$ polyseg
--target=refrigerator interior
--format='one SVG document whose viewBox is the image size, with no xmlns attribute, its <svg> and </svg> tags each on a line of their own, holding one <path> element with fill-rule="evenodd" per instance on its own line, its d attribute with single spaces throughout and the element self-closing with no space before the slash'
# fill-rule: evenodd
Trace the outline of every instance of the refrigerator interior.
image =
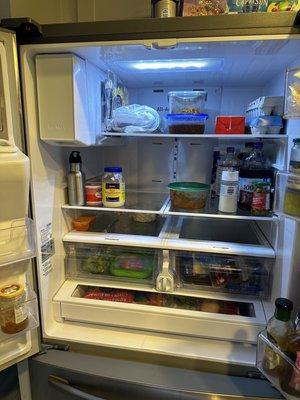
<svg viewBox="0 0 300 400">
<path fill-rule="evenodd" d="M 240 149 L 250 136 L 227 137 L 214 135 L 214 120 L 217 115 L 243 115 L 248 102 L 265 95 L 284 95 L 284 78 L 286 69 L 300 64 L 297 50 L 298 40 L 258 38 L 248 39 L 237 38 L 227 41 L 179 40 L 175 48 L 158 48 L 147 42 L 101 44 L 97 43 L 30 45 L 21 47 L 22 76 L 27 139 L 33 175 L 32 188 L 33 211 L 37 229 L 39 287 L 43 333 L 44 339 L 97 345 L 253 366 L 255 362 L 256 337 L 265 325 L 273 310 L 274 299 L 279 296 L 292 297 L 296 306 L 300 304 L 299 295 L 293 285 L 297 281 L 296 254 L 297 228 L 295 221 L 280 219 L 276 215 L 268 217 L 236 216 L 227 218 L 210 209 L 202 215 L 173 213 L 168 202 L 168 184 L 173 181 L 198 181 L 210 184 L 213 147 L 230 145 Z M 123 168 L 128 199 L 123 210 L 104 209 L 67 206 L 66 175 L 69 154 L 74 147 L 54 146 L 39 140 L 38 106 L 35 63 L 36 54 L 71 53 L 87 60 L 100 69 L 104 77 L 109 69 L 114 71 L 128 89 L 130 103 L 146 104 L 158 110 L 161 115 L 167 112 L 169 91 L 204 89 L 207 93 L 206 109 L 209 117 L 206 127 L 207 137 L 174 137 L 166 135 L 119 135 L 103 131 L 99 145 L 80 148 L 87 179 L 101 174 L 105 166 L 119 165 Z M 268 295 L 262 300 L 257 293 L 252 296 L 182 284 L 179 273 L 176 277 L 173 292 L 165 293 L 157 287 L 162 266 L 167 265 L 171 271 L 176 263 L 175 258 L 187 254 L 195 260 L 199 252 L 209 257 L 210 275 L 214 257 L 219 256 L 227 262 L 237 256 L 241 261 L 250 257 L 268 271 Z M 97 252 L 89 254 L 91 246 L 100 246 L 100 254 L 117 253 L 116 248 L 125 247 L 125 253 L 138 262 L 136 255 L 146 249 L 154 261 L 151 275 L 144 282 L 134 279 L 111 276 L 102 277 L 80 272 L 84 260 L 93 258 L 93 267 L 100 268 L 104 262 Z M 287 120 L 284 135 L 261 136 L 266 154 L 275 168 L 285 171 L 288 159 L 288 145 L 299 130 L 299 121 Z M 210 60 L 203 69 L 186 73 L 179 68 L 167 69 L 164 62 L 195 59 Z M 96 223 L 89 232 L 72 231 L 72 218 L 86 214 L 96 216 Z M 141 213 L 154 215 L 155 223 L 146 229 L 133 218 Z M 42 249 L 41 232 L 46 230 L 54 238 L 54 249 Z M 246 312 L 232 311 L 239 304 L 243 304 Z M 141 302 L 132 300 L 142 292 L 146 294 Z M 96 291 L 98 297 L 84 298 L 89 289 L 92 297 Z M 230 304 L 225 313 L 219 304 Z M 88 249 L 82 256 L 82 246 Z M 111 270 L 111 258 L 107 269 Z M 234 268 L 243 268 L 236 263 Z"/>
</svg>

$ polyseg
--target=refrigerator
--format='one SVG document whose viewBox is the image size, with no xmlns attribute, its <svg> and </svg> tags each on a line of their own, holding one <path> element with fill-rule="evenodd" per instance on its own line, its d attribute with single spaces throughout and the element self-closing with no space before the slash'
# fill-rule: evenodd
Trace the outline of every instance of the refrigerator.
<svg viewBox="0 0 300 400">
<path fill-rule="evenodd" d="M 14 322 L 12 332 L 4 333 L 5 319 L 1 319 L 1 370 L 17 362 L 32 398 L 87 399 L 164 398 L 168 399 L 259 398 L 295 398 L 282 390 L 280 377 L 264 372 L 264 354 L 276 351 L 262 333 L 274 311 L 276 297 L 289 297 L 294 303 L 294 311 L 299 308 L 299 218 L 284 213 L 284 197 L 290 176 L 287 171 L 292 140 L 300 136 L 300 124 L 295 111 L 287 115 L 281 133 L 214 134 L 214 122 L 217 115 L 244 115 L 248 105 L 256 99 L 278 96 L 286 98 L 286 71 L 299 71 L 299 17 L 296 12 L 217 16 L 35 26 L 32 22 L 4 20 L 0 31 L 1 83 L 1 154 L 3 165 L 1 208 L 11 211 L 10 217 L 1 216 L 2 231 L 0 280 L 2 287 L 14 286 L 23 290 L 17 301 L 6 301 L 12 306 Z M 261 142 L 274 170 L 274 189 L 271 194 L 272 212 L 267 215 L 253 215 L 249 213 L 223 214 L 218 212 L 217 203 L 208 199 L 205 209 L 194 212 L 172 208 L 168 186 L 170 182 L 196 181 L 211 185 L 214 149 L 231 146 L 240 151 L 248 140 Z M 125 103 L 146 105 L 156 110 L 164 122 L 168 109 L 168 94 L 172 91 L 201 91 L 206 93 L 205 112 L 209 115 L 204 134 L 170 133 L 162 123 L 160 132 L 107 130 L 108 109 Z M 68 204 L 67 179 L 69 154 L 80 150 L 86 180 L 102 175 L 106 167 L 121 167 L 126 184 L 126 201 L 124 207 L 74 206 Z M 93 223 L 87 231 L 74 229 L 74 219 L 91 215 Z M 108 75 L 115 78 L 115 98 L 108 104 Z M 277 356 L 287 362 L 280 352 Z"/>
</svg>

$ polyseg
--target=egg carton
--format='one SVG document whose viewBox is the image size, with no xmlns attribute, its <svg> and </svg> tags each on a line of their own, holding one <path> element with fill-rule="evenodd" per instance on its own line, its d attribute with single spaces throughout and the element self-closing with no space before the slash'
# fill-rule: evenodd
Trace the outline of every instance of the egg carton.
<svg viewBox="0 0 300 400">
<path fill-rule="evenodd" d="M 249 103 L 246 112 L 247 117 L 270 116 L 268 115 L 274 114 L 272 115 L 282 116 L 284 111 L 284 96 L 275 96 L 273 97 L 263 96 Z"/>
</svg>

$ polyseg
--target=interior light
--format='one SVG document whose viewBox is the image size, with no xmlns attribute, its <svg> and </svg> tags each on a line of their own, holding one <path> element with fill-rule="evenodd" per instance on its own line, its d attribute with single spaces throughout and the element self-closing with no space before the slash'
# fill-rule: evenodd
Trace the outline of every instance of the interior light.
<svg viewBox="0 0 300 400">
<path fill-rule="evenodd" d="M 126 62 L 127 67 L 139 71 L 156 71 L 156 72 L 168 70 L 186 70 L 193 71 L 197 70 L 210 71 L 220 71 L 223 67 L 223 59 L 212 59 L 196 59 L 158 60 L 144 60 L 132 62 Z"/>
</svg>

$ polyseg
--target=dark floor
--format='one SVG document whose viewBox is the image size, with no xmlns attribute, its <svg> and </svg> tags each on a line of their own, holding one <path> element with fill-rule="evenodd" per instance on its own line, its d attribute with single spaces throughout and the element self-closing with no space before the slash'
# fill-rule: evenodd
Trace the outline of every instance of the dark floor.
<svg viewBox="0 0 300 400">
<path fill-rule="evenodd" d="M 20 400 L 19 388 L 18 379 L 17 367 L 15 366 L 11 366 L 13 367 L 8 368 L 0 373 L 0 399 L 3 400 Z"/>
</svg>

